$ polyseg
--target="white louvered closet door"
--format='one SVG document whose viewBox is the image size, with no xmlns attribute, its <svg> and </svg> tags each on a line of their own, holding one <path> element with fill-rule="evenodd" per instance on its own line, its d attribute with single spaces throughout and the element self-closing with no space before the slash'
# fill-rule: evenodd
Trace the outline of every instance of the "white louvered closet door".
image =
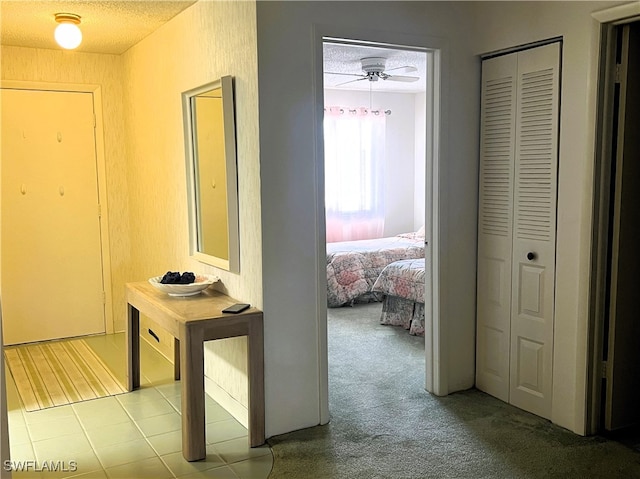
<svg viewBox="0 0 640 479">
<path fill-rule="evenodd" d="M 551 413 L 555 267 L 559 88 L 559 44 L 555 43 L 518 53 L 518 84 L 515 171 L 511 349 L 510 402 L 516 406 L 548 419 Z"/>
<path fill-rule="evenodd" d="M 555 251 L 560 43 L 547 45 L 483 61 L 483 85 L 480 176 L 477 329 L 477 388 L 542 417 L 550 418 L 551 408 L 553 331 L 555 278 Z M 504 85 L 504 91 L 494 88 L 500 83 Z M 500 101 L 492 97 L 501 93 Z"/>
<path fill-rule="evenodd" d="M 480 181 L 479 190 L 478 268 L 477 295 L 477 348 L 476 387 L 505 401 L 509 401 L 509 361 L 510 339 L 512 252 L 512 222 L 513 175 L 514 169 L 517 55 L 506 55 L 483 62 Z"/>
</svg>

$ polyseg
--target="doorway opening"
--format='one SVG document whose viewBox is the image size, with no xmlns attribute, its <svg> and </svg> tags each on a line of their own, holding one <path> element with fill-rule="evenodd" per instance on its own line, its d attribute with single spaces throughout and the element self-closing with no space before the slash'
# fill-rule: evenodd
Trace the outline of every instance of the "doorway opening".
<svg viewBox="0 0 640 479">
<path fill-rule="evenodd" d="M 323 145 L 324 201 L 326 236 L 319 240 L 327 253 L 327 318 L 336 316 L 367 317 L 368 325 L 380 327 L 380 322 L 397 326 L 382 326 L 419 340 L 420 356 L 426 360 L 421 369 L 422 387 L 436 394 L 438 385 L 433 373 L 434 331 L 438 333 L 437 296 L 437 218 L 438 198 L 437 177 L 439 106 L 439 51 L 426 48 L 350 40 L 331 36 L 322 38 L 324 123 Z M 412 285 L 414 295 L 419 290 L 419 298 L 391 297 L 383 282 L 384 272 L 394 267 L 409 270 L 408 274 L 423 281 L 422 285 Z M 388 240 L 400 242 L 400 250 L 386 256 Z M 326 322 L 328 339 L 331 344 L 332 329 Z M 356 163 L 348 162 L 347 157 L 357 157 Z M 344 334 L 343 324 L 335 329 Z M 350 150 L 354 144 L 358 145 L 356 153 Z"/>
<path fill-rule="evenodd" d="M 640 360 L 640 350 L 636 347 L 640 337 L 640 327 L 634 302 L 637 291 L 636 271 L 640 264 L 635 248 L 640 241 L 640 162 L 640 139 L 635 131 L 640 119 L 640 21 L 616 25 L 610 24 L 603 26 L 599 100 L 598 133 L 594 211 L 593 250 L 590 331 L 591 362 L 590 389 L 591 395 L 588 412 L 588 432 L 604 434 L 636 448 L 640 443 L 640 412 L 637 407 L 640 397 L 640 371 L 636 366 Z"/>
</svg>

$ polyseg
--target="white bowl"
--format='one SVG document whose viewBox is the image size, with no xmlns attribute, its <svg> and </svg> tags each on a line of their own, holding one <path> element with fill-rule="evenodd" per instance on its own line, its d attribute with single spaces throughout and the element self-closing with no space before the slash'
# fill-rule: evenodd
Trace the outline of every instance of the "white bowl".
<svg viewBox="0 0 640 479">
<path fill-rule="evenodd" d="M 196 274 L 196 280 L 194 283 L 186 284 L 163 284 L 161 281 L 163 276 L 159 276 L 153 277 L 148 280 L 151 285 L 171 296 L 190 296 L 198 294 L 215 282 L 219 281 L 219 277 L 214 275 L 200 274 Z"/>
</svg>

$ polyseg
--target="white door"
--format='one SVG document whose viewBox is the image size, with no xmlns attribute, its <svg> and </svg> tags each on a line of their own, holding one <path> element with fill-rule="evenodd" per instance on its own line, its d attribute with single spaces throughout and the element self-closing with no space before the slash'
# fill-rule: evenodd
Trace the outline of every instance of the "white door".
<svg viewBox="0 0 640 479">
<path fill-rule="evenodd" d="M 554 307 L 558 113 L 559 97 L 559 43 L 497 57 L 483 61 L 480 180 L 477 312 L 477 351 L 476 384 L 479 389 L 543 417 L 549 417 L 551 410 L 553 329 Z"/>
<path fill-rule="evenodd" d="M 1 260 L 4 342 L 11 344 L 105 332 L 105 320 L 94 126 L 93 98 L 91 93 L 2 89 L 2 184 L 1 217 L 2 223 Z"/>
<path fill-rule="evenodd" d="M 518 78 L 515 169 L 513 260 L 513 277 L 511 311 L 510 403 L 547 419 L 551 416 L 553 332 L 555 285 L 555 264 L 559 94 L 559 43 L 544 46 L 518 53 Z"/>
<path fill-rule="evenodd" d="M 511 306 L 512 213 L 516 95 L 517 55 L 500 56 L 482 63 L 481 147 L 479 202 L 477 318 L 477 344 L 476 387 L 505 401 L 509 401 L 509 366 Z"/>
</svg>

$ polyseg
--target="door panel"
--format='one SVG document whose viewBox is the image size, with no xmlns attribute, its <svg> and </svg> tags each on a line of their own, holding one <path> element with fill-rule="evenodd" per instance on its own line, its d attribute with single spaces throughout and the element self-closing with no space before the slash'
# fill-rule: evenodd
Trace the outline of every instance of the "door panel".
<svg viewBox="0 0 640 479">
<path fill-rule="evenodd" d="M 105 332 L 100 232 L 93 108 L 93 99 L 91 93 L 2 89 L 2 294 L 4 318 L 3 326 L 5 345 Z"/>
<path fill-rule="evenodd" d="M 482 99 L 478 249 L 476 376 L 476 387 L 507 402 L 509 393 L 509 354 L 510 345 L 512 226 L 513 166 L 516 101 L 516 76 L 517 62 L 514 54 L 483 61 L 482 80 Z"/>
<path fill-rule="evenodd" d="M 510 402 L 516 406 L 548 419 L 551 411 L 554 303 L 558 133 L 560 44 L 555 43 L 518 53 L 517 124 L 516 130 L 513 257 L 513 276 L 516 287 L 512 288 L 511 344 L 512 348 Z"/>
</svg>

